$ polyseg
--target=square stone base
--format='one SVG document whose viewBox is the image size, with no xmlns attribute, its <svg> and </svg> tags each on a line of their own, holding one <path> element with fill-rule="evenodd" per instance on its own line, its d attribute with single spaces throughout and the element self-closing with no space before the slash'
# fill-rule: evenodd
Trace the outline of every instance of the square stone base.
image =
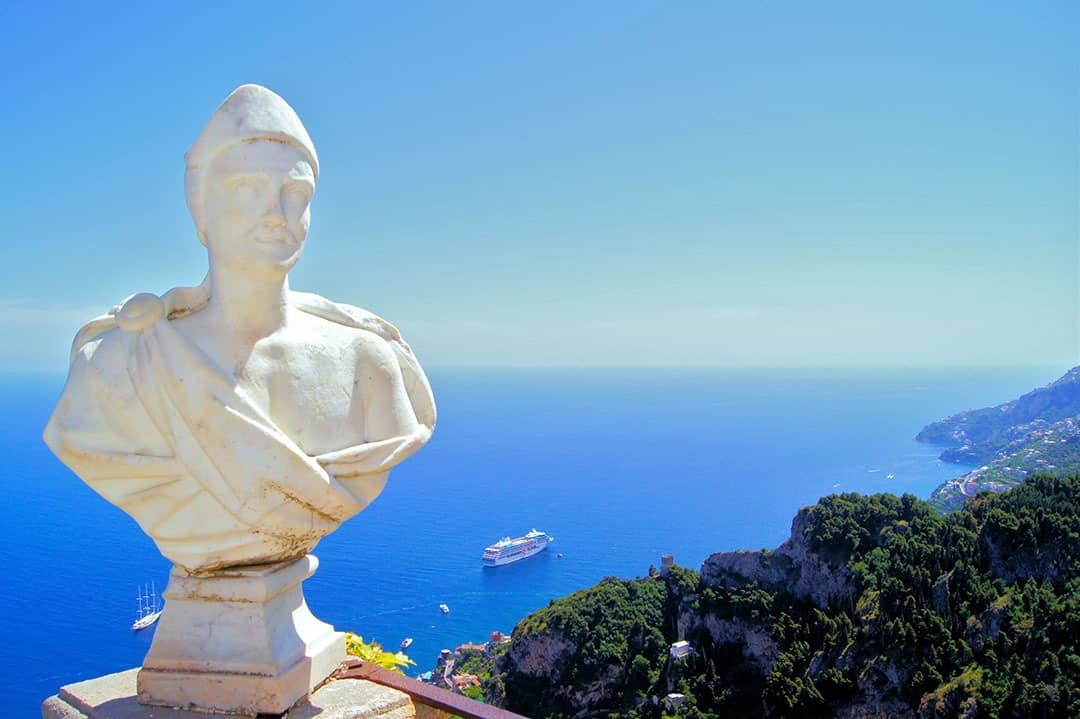
<svg viewBox="0 0 1080 719">
<path fill-rule="evenodd" d="M 42 719 L 210 719 L 214 717 L 230 717 L 236 719 L 236 715 L 144 705 L 138 702 L 136 687 L 138 668 L 64 686 L 58 694 L 46 700 L 42 708 Z M 416 710 L 409 696 L 403 692 L 364 680 L 344 679 L 328 681 L 307 698 L 288 710 L 288 719 L 416 719 Z"/>
<path fill-rule="evenodd" d="M 231 568 L 203 576 L 192 576 L 174 567 L 165 595 L 165 607 L 137 679 L 138 698 L 143 704 L 252 715 L 283 713 L 324 681 L 346 657 L 344 635 L 312 615 L 304 600 L 301 585 L 318 567 L 316 558 L 310 555 L 294 561 L 270 565 Z"/>
</svg>

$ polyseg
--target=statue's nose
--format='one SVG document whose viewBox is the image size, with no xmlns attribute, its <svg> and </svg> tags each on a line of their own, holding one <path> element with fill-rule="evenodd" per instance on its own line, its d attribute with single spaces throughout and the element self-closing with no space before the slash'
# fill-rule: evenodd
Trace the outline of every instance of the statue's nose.
<svg viewBox="0 0 1080 719">
<path fill-rule="evenodd" d="M 286 218 L 279 204 L 275 204 L 270 207 L 262 219 L 262 224 L 267 227 L 280 227 L 286 225 Z"/>
<path fill-rule="evenodd" d="M 262 221 L 264 226 L 269 227 L 278 227 L 285 226 L 288 222 L 286 214 L 286 194 L 284 188 L 280 188 L 276 195 L 276 198 L 271 201 Z"/>
</svg>

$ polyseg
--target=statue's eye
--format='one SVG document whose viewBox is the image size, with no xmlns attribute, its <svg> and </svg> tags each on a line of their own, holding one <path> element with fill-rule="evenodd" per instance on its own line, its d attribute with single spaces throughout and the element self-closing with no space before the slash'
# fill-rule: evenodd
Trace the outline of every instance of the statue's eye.
<svg viewBox="0 0 1080 719">
<path fill-rule="evenodd" d="M 249 196 L 253 195 L 258 191 L 260 184 L 257 177 L 239 177 L 231 179 L 227 184 L 227 187 L 234 192 L 243 196 Z"/>
</svg>

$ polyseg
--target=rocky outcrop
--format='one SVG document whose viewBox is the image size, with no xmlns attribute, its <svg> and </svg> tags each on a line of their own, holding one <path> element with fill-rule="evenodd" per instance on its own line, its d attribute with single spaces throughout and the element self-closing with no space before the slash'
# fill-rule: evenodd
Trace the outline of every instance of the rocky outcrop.
<svg viewBox="0 0 1080 719">
<path fill-rule="evenodd" d="M 992 575 L 1009 583 L 1030 579 L 1060 584 L 1075 573 L 1080 551 L 1080 537 L 1073 535 L 1064 541 L 1035 543 L 1034 546 L 1014 547 L 1011 542 L 987 530 L 980 538 Z"/>
<path fill-rule="evenodd" d="M 934 583 L 931 590 L 931 603 L 935 611 L 941 614 L 946 614 L 949 610 L 949 587 L 950 581 L 953 575 L 953 570 L 940 576 Z"/>
<path fill-rule="evenodd" d="M 579 649 L 564 637 L 555 633 L 516 634 L 507 651 L 497 662 L 497 670 L 502 676 L 512 675 L 517 692 L 535 695 L 546 694 L 548 702 L 578 707 L 587 712 L 599 701 L 605 700 L 609 693 L 608 687 L 616 679 L 612 674 L 622 668 L 614 666 L 602 672 L 591 681 L 581 682 L 563 681 L 565 664 Z M 510 708 L 520 713 L 526 713 L 525 707 L 515 706 L 510 702 Z"/>
<path fill-rule="evenodd" d="M 535 676 L 549 676 L 560 661 L 575 651 L 575 646 L 564 638 L 553 634 L 532 634 L 521 637 L 512 643 L 507 653 L 509 659 L 519 672 Z"/>
<path fill-rule="evenodd" d="M 966 671 L 939 687 L 937 691 L 925 695 L 920 702 L 917 714 L 918 719 L 938 719 L 942 717 L 955 717 L 959 719 L 975 719 L 981 715 L 979 703 L 975 696 L 982 684 L 982 670 Z"/>
<path fill-rule="evenodd" d="M 996 641 L 1001 631 L 1005 613 L 1011 599 L 1007 594 L 1006 597 L 997 601 L 977 617 L 969 617 L 965 632 L 965 639 L 971 649 L 975 652 L 981 653 Z"/>
<path fill-rule="evenodd" d="M 711 555 L 704 563 L 701 571 L 703 584 L 707 586 L 729 588 L 755 582 L 766 590 L 786 592 L 801 600 L 805 599 L 822 608 L 853 598 L 856 591 L 847 565 L 833 563 L 821 555 L 811 550 L 805 538 L 809 514 L 807 509 L 801 509 L 794 518 L 790 538 L 774 550 L 753 552 L 746 551 L 724 552 Z"/>
<path fill-rule="evenodd" d="M 774 637 L 762 626 L 745 621 L 720 619 L 714 615 L 706 614 L 701 621 L 701 625 L 715 644 L 735 644 L 741 647 L 743 656 L 760 671 L 763 676 L 771 670 L 779 651 L 779 646 Z"/>
<path fill-rule="evenodd" d="M 788 588 L 799 574 L 800 568 L 795 566 L 790 556 L 773 551 L 743 551 L 718 552 L 708 557 L 702 567 L 702 581 L 707 586 L 729 588 L 755 582 L 764 588 L 772 590 L 782 587 Z"/>
<path fill-rule="evenodd" d="M 921 701 L 917 715 L 918 719 L 938 719 L 942 717 L 954 717 L 958 719 L 977 719 L 979 715 L 979 704 L 976 698 L 968 696 L 961 689 L 953 688 L 940 694 L 929 695 Z"/>
</svg>

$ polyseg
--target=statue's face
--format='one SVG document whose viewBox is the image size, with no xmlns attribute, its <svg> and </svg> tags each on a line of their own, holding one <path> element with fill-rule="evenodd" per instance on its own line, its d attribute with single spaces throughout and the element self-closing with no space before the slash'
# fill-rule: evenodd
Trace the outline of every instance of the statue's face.
<svg viewBox="0 0 1080 719">
<path fill-rule="evenodd" d="M 268 140 L 237 144 L 219 155 L 208 168 L 203 199 L 205 236 L 212 263 L 220 263 L 231 270 L 265 281 L 280 279 L 297 263 L 311 222 L 309 206 L 314 189 L 314 173 L 304 154 L 293 146 Z"/>
</svg>

